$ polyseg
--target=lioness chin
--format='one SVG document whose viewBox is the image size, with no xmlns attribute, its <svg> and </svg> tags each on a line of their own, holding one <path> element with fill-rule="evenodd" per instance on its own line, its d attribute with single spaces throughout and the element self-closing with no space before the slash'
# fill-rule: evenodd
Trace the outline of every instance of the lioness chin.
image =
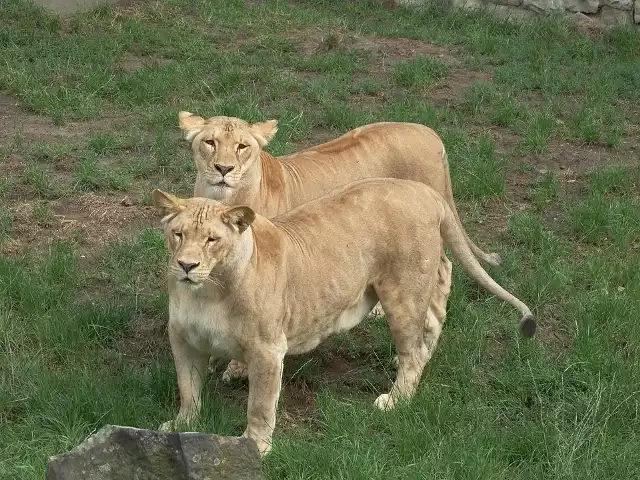
<svg viewBox="0 0 640 480">
<path fill-rule="evenodd" d="M 420 124 L 391 122 L 377 123 L 359 127 L 332 141 L 284 157 L 274 157 L 262 150 L 277 132 L 277 120 L 253 124 L 237 118 L 221 116 L 206 119 L 184 111 L 179 113 L 179 124 L 191 144 L 197 169 L 194 196 L 215 199 L 233 205 L 245 204 L 257 213 L 270 218 L 277 216 L 348 183 L 366 178 L 381 177 L 414 180 L 431 186 L 446 200 L 469 246 L 477 257 L 492 265 L 498 265 L 501 259 L 497 253 L 485 253 L 469 239 L 458 218 L 452 191 L 447 155 L 442 141 L 432 129 Z M 246 376 L 246 365 L 233 359 L 222 376 L 224 381 Z M 433 310 L 446 309 L 446 299 L 438 298 L 433 301 L 445 300 L 445 304 L 433 304 Z M 446 257 L 442 256 L 443 270 L 446 270 Z M 378 314 L 383 313 L 381 308 L 376 308 Z"/>
<path fill-rule="evenodd" d="M 424 368 L 433 353 L 444 322 L 444 311 L 433 313 L 430 306 L 438 280 L 443 264 L 450 275 L 450 264 L 443 255 L 443 239 L 467 272 L 484 287 L 522 312 L 521 331 L 528 336 L 534 335 L 535 322 L 528 307 L 493 281 L 474 257 L 451 209 L 438 193 L 422 183 L 392 179 L 358 181 L 269 221 L 246 206 L 231 207 L 214 200 L 200 198 L 180 199 L 156 189 L 153 193 L 154 203 L 162 215 L 166 242 L 172 254 L 169 266 L 169 336 L 176 367 L 181 404 L 176 420 L 162 424 L 164 429 L 195 420 L 200 409 L 202 380 L 209 356 L 229 356 L 246 364 L 249 382 L 248 417 L 244 435 L 255 440 L 262 455 L 270 451 L 285 355 L 308 352 L 333 333 L 352 329 L 381 301 L 397 351 L 398 364 L 397 377 L 389 392 L 376 398 L 375 405 L 383 409 L 393 408 L 399 399 L 413 396 Z M 442 293 L 446 298 L 449 284 Z"/>
</svg>

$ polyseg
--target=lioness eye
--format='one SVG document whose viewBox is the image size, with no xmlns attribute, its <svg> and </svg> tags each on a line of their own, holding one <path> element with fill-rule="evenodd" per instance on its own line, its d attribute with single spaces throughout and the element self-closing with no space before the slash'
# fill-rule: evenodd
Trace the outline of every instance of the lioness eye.
<svg viewBox="0 0 640 480">
<path fill-rule="evenodd" d="M 208 139 L 210 140 L 204 140 L 205 143 L 215 148 L 215 141 L 212 139 Z"/>
<path fill-rule="evenodd" d="M 177 238 L 181 239 L 182 237 L 182 233 L 180 232 L 174 232 L 174 234 Z"/>
<path fill-rule="evenodd" d="M 208 237 L 207 242 L 214 242 L 218 240 L 218 238 L 212 237 Z"/>
<path fill-rule="evenodd" d="M 249 146 L 245 144 L 239 144 L 237 148 L 238 152 L 240 152 L 240 151 L 245 149 Z"/>
</svg>

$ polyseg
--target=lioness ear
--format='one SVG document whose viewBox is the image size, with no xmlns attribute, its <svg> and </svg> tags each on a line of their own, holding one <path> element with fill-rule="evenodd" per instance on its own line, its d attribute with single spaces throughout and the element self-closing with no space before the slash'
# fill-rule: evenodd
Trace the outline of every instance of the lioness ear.
<svg viewBox="0 0 640 480">
<path fill-rule="evenodd" d="M 186 111 L 180 111 L 178 115 L 180 128 L 185 132 L 185 137 L 189 142 L 202 130 L 206 123 L 206 122 L 202 117 L 198 116 Z"/>
<path fill-rule="evenodd" d="M 278 121 L 276 120 L 271 120 L 263 122 L 257 123 L 251 125 L 251 129 L 254 137 L 261 147 L 266 146 L 276 133 L 278 129 L 277 127 Z"/>
<path fill-rule="evenodd" d="M 162 216 L 178 213 L 185 209 L 186 207 L 183 200 L 170 194 L 155 188 L 152 192 L 152 197 L 154 205 Z"/>
<path fill-rule="evenodd" d="M 222 218 L 225 223 L 230 223 L 238 227 L 240 234 L 249 227 L 255 219 L 255 212 L 250 207 L 241 205 L 228 208 L 223 214 Z"/>
</svg>

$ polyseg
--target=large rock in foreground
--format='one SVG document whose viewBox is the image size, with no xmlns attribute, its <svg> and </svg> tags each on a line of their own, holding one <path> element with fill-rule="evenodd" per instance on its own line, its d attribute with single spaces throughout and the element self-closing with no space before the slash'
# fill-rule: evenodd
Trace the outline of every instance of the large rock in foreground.
<svg viewBox="0 0 640 480">
<path fill-rule="evenodd" d="M 241 437 L 227 437 L 201 433 L 185 433 L 163 432 L 108 425 L 71 451 L 49 458 L 46 480 L 251 480 L 262 479 L 260 456 L 255 441 Z"/>
</svg>

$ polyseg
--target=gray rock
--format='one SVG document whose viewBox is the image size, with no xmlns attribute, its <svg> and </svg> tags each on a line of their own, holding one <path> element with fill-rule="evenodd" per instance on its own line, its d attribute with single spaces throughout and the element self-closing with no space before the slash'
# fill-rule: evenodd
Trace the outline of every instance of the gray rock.
<svg viewBox="0 0 640 480">
<path fill-rule="evenodd" d="M 605 5 L 601 8 L 599 13 L 599 17 L 602 22 L 607 25 L 628 24 L 633 22 L 633 18 L 631 12 L 617 9 Z"/>
<path fill-rule="evenodd" d="M 560 10 L 566 10 L 574 12 L 594 13 L 597 12 L 600 5 L 600 0 L 524 0 L 522 5 L 539 13 L 546 12 L 550 12 Z"/>
<path fill-rule="evenodd" d="M 631 12 L 633 9 L 633 0 L 605 0 L 600 3 L 615 9 L 622 10 Z"/>
<path fill-rule="evenodd" d="M 49 458 L 46 480 L 253 480 L 262 479 L 261 462 L 255 441 L 241 437 L 227 437 L 201 433 L 160 432 L 134 428 L 108 425 L 69 452 Z"/>
<path fill-rule="evenodd" d="M 634 9 L 634 21 L 636 24 L 640 24 L 640 0 L 635 0 Z"/>
<path fill-rule="evenodd" d="M 523 0 L 492 0 L 494 1 L 490 3 L 514 7 L 520 6 L 523 2 Z M 489 1 L 485 3 L 490 4 Z"/>
</svg>

